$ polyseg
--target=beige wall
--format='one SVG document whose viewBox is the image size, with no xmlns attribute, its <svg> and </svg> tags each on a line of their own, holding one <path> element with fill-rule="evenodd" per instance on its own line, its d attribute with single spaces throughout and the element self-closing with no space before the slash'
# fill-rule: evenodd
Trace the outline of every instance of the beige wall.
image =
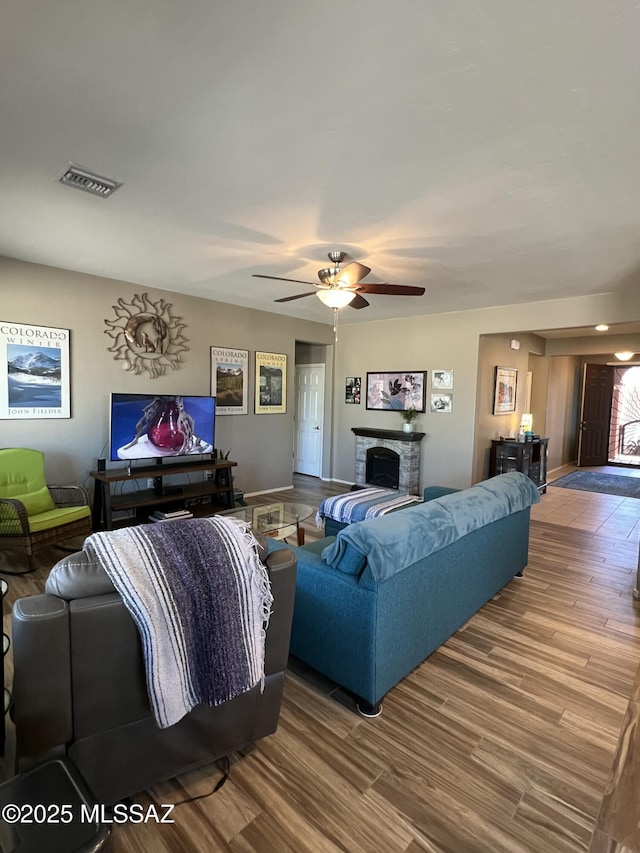
<svg viewBox="0 0 640 853">
<path fill-rule="evenodd" d="M 546 423 L 546 412 L 549 376 L 549 358 L 531 353 L 529 357 L 529 370 L 531 374 L 531 398 L 530 405 L 533 418 L 533 431 L 537 434 L 548 437 L 548 431 Z"/>
<path fill-rule="evenodd" d="M 483 477 L 490 441 L 506 427 L 519 425 L 517 416 L 496 418 L 491 412 L 493 389 L 493 370 L 496 364 L 517 367 L 524 378 L 528 369 L 529 352 L 537 349 L 535 336 L 524 336 L 532 329 L 563 328 L 629 321 L 640 319 L 640 291 L 620 296 L 613 294 L 498 307 L 490 309 L 425 316 L 355 325 L 342 325 L 336 353 L 336 386 L 334 428 L 334 478 L 352 483 L 355 478 L 355 439 L 351 430 L 354 426 L 400 428 L 400 416 L 391 412 L 367 411 L 364 402 L 360 407 L 345 405 L 338 394 L 346 376 L 361 375 L 364 383 L 367 371 L 454 369 L 453 414 L 425 414 L 418 417 L 418 428 L 427 434 L 422 444 L 421 485 L 436 484 L 464 487 Z M 480 340 L 483 335 L 503 336 L 484 353 L 480 354 Z M 509 341 L 513 336 L 521 340 L 521 349 L 517 352 L 509 350 Z"/>
<path fill-rule="evenodd" d="M 453 414 L 419 414 L 415 430 L 428 433 L 422 443 L 422 463 L 421 488 L 430 483 L 468 485 L 470 477 L 476 400 L 476 382 L 478 351 L 478 335 L 469 339 L 468 316 L 459 314 L 430 316 L 354 325 L 341 325 L 336 352 L 336 365 L 334 411 L 334 478 L 351 483 L 355 481 L 355 437 L 351 430 L 355 427 L 378 427 L 384 429 L 402 429 L 401 413 L 366 409 L 366 372 L 448 369 L 454 370 Z M 362 404 L 358 406 L 345 403 L 342 391 L 346 376 L 361 376 L 363 384 Z M 430 381 L 427 388 L 427 410 L 429 406 Z"/>
<path fill-rule="evenodd" d="M 305 342 L 297 341 L 295 347 L 295 363 L 300 365 L 321 364 L 325 364 L 327 357 L 327 347 L 318 345 L 310 344 Z"/>
<path fill-rule="evenodd" d="M 355 480 L 355 438 L 350 429 L 359 425 L 398 429 L 402 423 L 398 413 L 372 411 L 344 403 L 344 381 L 347 376 L 361 376 L 364 384 L 367 371 L 452 369 L 454 373 L 453 412 L 448 414 L 426 412 L 418 417 L 418 428 L 427 433 L 422 445 L 421 487 L 436 483 L 464 487 L 483 476 L 490 440 L 511 424 L 516 430 L 522 407 L 529 353 L 537 351 L 538 341 L 528 330 L 640 320 L 640 294 L 585 297 L 352 325 L 342 323 L 333 366 L 333 334 L 331 324 L 319 324 L 106 279 L 0 258 L 0 319 L 71 329 L 72 418 L 66 421 L 44 420 L 0 421 L 0 446 L 32 446 L 46 451 L 49 479 L 84 480 L 104 451 L 108 436 L 108 405 L 110 391 L 205 394 L 210 392 L 209 346 L 220 345 L 280 352 L 288 353 L 288 414 L 218 417 L 216 445 L 228 449 L 239 464 L 235 481 L 246 493 L 280 488 L 291 484 L 294 417 L 294 366 L 297 341 L 327 347 L 325 432 L 333 454 L 326 453 L 323 474 L 348 483 Z M 179 369 L 155 380 L 125 371 L 109 352 L 104 320 L 115 316 L 112 307 L 120 297 L 127 301 L 146 290 L 154 300 L 163 297 L 173 304 L 173 312 L 184 319 L 189 348 Z M 491 412 L 494 365 L 517 366 L 520 380 L 516 416 L 495 418 Z M 520 338 L 521 348 L 516 354 L 507 344 L 513 336 Z M 481 355 L 481 337 L 493 335 L 495 339 Z"/>
<path fill-rule="evenodd" d="M 614 353 L 622 351 L 635 351 L 640 360 L 640 335 L 610 335 L 612 336 L 574 337 L 551 339 L 547 342 L 547 355 L 551 356 L 566 355 L 579 355 L 588 356 L 597 354 L 603 356 L 603 360 L 616 361 Z"/>
<path fill-rule="evenodd" d="M 472 479 L 474 483 L 489 476 L 489 456 L 492 439 L 497 439 L 502 436 L 517 435 L 521 421 L 521 416 L 526 410 L 526 384 L 530 353 L 544 353 L 545 340 L 532 334 L 518 334 L 517 339 L 521 347 L 517 350 L 512 349 L 510 344 L 513 335 L 481 335 L 479 342 L 477 396 L 477 411 L 475 437 L 475 447 Z M 496 366 L 514 368 L 518 370 L 516 391 L 516 407 L 513 413 L 493 415 L 493 407 Z"/>
<path fill-rule="evenodd" d="M 478 381 L 478 413 L 473 478 L 474 482 L 486 478 L 489 472 L 489 450 L 486 439 L 517 432 L 520 424 L 520 415 L 526 411 L 526 372 L 531 371 L 531 393 L 530 410 L 533 417 L 533 431 L 549 439 L 549 471 L 568 462 L 575 461 L 578 417 L 577 413 L 580 388 L 580 359 L 576 356 L 558 356 L 550 359 L 544 355 L 547 342 L 539 336 L 519 334 L 520 350 L 514 352 L 509 349 L 510 335 L 487 335 L 480 338 Z M 489 416 L 493 395 L 492 369 L 495 364 L 503 364 L 509 367 L 518 367 L 518 389 L 515 413 L 511 415 Z M 491 435 L 492 428 L 498 430 L 499 435 Z"/>
<path fill-rule="evenodd" d="M 115 392 L 210 394 L 210 345 L 250 349 L 250 415 L 217 417 L 216 423 L 216 446 L 232 452 L 230 457 L 239 463 L 235 473 L 236 485 L 247 493 L 291 486 L 294 414 L 294 370 L 296 338 L 315 343 L 333 344 L 332 327 L 126 283 L 8 259 L 0 259 L 0 320 L 71 329 L 71 395 L 72 417 L 67 420 L 0 420 L 0 446 L 27 446 L 45 451 L 49 482 L 71 481 L 91 483 L 87 473 L 95 467 L 97 458 L 106 454 L 109 424 L 109 394 Z M 113 341 L 105 333 L 105 319 L 115 319 L 113 308 L 119 298 L 129 302 L 134 295 L 147 291 L 154 302 L 162 297 L 172 304 L 172 313 L 183 318 L 188 349 L 178 369 L 156 379 L 126 371 L 107 349 Z M 287 413 L 283 415 L 253 415 L 253 357 L 256 349 L 288 354 Z M 331 393 L 331 370 L 327 376 Z"/>
<path fill-rule="evenodd" d="M 546 413 L 546 434 L 550 439 L 548 447 L 548 469 L 552 470 L 570 462 L 575 462 L 577 455 L 578 411 L 581 387 L 581 364 L 578 356 L 549 357 L 549 374 Z"/>
</svg>

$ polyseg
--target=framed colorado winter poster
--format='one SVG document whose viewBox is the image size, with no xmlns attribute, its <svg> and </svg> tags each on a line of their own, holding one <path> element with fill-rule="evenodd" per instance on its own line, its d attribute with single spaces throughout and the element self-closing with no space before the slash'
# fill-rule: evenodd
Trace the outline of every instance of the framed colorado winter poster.
<svg viewBox="0 0 640 853">
<path fill-rule="evenodd" d="M 0 321 L 0 419 L 25 419 L 70 418 L 70 405 L 69 330 L 38 326 L 26 323 Z"/>
</svg>

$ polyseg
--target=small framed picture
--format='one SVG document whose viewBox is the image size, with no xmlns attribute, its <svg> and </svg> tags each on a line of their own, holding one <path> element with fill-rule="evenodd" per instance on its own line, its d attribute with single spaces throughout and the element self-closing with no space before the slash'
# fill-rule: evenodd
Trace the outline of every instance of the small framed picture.
<svg viewBox="0 0 640 853">
<path fill-rule="evenodd" d="M 453 370 L 447 369 L 432 370 L 432 390 L 453 390 Z"/>
<path fill-rule="evenodd" d="M 495 373 L 493 415 L 514 412 L 516 408 L 517 377 L 518 371 L 517 369 L 495 366 Z"/>
<path fill-rule="evenodd" d="M 434 413 L 451 413 L 453 406 L 453 395 L 449 393 L 439 393 L 431 393 L 430 411 Z"/>
<path fill-rule="evenodd" d="M 352 404 L 360 404 L 361 400 L 361 377 L 347 377 L 345 385 L 345 403 Z"/>
</svg>

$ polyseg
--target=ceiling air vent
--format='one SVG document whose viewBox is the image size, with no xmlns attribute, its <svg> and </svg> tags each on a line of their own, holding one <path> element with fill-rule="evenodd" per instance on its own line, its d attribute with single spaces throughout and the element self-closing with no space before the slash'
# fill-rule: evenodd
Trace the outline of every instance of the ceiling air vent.
<svg viewBox="0 0 640 853">
<path fill-rule="evenodd" d="M 59 179 L 60 183 L 89 193 L 103 198 L 107 198 L 120 187 L 122 183 L 90 172 L 70 162 L 68 167 Z"/>
</svg>

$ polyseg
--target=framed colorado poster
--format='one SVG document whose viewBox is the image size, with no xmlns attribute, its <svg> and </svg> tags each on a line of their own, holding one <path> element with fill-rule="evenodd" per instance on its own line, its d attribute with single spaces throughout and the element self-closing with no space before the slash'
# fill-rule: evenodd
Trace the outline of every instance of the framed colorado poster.
<svg viewBox="0 0 640 853">
<path fill-rule="evenodd" d="M 278 413 L 286 413 L 286 384 L 287 354 L 262 352 L 256 351 L 255 356 L 255 414 Z"/>
<path fill-rule="evenodd" d="M 69 330 L 38 326 L 26 323 L 0 321 L 0 419 L 27 419 L 70 418 L 70 405 Z"/>
<path fill-rule="evenodd" d="M 216 415 L 241 415 L 248 414 L 248 398 L 249 376 L 248 366 L 249 351 L 242 349 L 211 346 L 211 395 L 216 397 Z"/>
</svg>

